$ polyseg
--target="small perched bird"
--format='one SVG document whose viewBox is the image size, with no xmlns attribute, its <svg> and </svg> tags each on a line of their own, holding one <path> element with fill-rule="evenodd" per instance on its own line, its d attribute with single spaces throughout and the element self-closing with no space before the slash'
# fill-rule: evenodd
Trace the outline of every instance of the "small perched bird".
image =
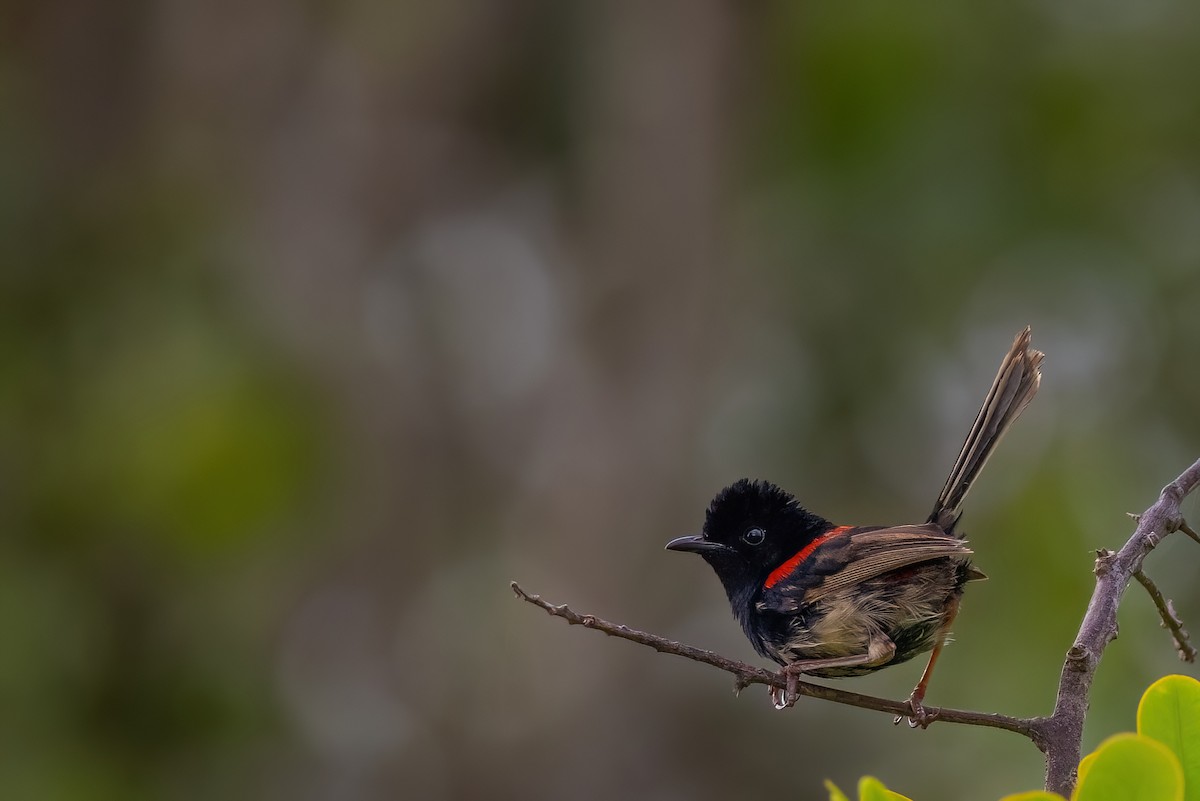
<svg viewBox="0 0 1200 801">
<path fill-rule="evenodd" d="M 783 693 L 772 687 L 772 701 L 779 710 L 795 703 L 799 675 L 838 677 L 862 675 L 932 651 L 927 666 L 908 700 L 910 725 L 924 727 L 933 719 L 922 707 L 930 676 L 957 614 L 966 582 L 986 577 L 970 563 L 972 552 L 956 529 L 964 499 L 1001 438 L 1038 391 L 1043 353 L 1031 348 L 1031 333 L 1029 327 L 1016 336 L 927 521 L 921 524 L 889 526 L 838 526 L 802 507 L 792 495 L 768 482 L 743 479 L 720 491 L 708 507 L 702 534 L 672 539 L 666 549 L 698 553 L 712 567 L 725 588 L 734 614 L 756 651 L 782 665 L 787 688 Z"/>
</svg>

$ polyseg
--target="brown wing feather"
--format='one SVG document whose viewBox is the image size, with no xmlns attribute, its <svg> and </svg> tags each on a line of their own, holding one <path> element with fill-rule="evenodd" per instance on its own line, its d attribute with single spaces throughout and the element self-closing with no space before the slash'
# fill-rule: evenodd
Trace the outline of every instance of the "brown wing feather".
<svg viewBox="0 0 1200 801">
<path fill-rule="evenodd" d="M 830 594 L 896 569 L 940 558 L 953 557 L 964 559 L 973 553 L 966 545 L 965 541 L 946 534 L 940 527 L 932 524 L 890 527 L 857 533 L 853 536 L 850 547 L 851 557 L 847 566 L 838 572 L 826 577 L 822 583 L 805 593 L 805 602 L 810 603 Z"/>
</svg>

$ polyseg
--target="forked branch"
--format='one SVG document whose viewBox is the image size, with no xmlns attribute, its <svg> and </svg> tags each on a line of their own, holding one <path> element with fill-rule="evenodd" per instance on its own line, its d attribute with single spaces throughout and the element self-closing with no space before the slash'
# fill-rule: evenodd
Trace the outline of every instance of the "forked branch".
<svg viewBox="0 0 1200 801">
<path fill-rule="evenodd" d="M 1048 720 L 1051 740 L 1047 753 L 1046 789 L 1069 798 L 1076 780 L 1076 772 L 1080 757 L 1084 721 L 1088 707 L 1091 683 L 1105 647 L 1117 634 L 1117 610 L 1126 587 L 1141 572 L 1145 558 L 1169 533 L 1182 528 L 1190 531 L 1180 512 L 1181 501 L 1200 484 L 1200 459 L 1161 491 L 1158 501 L 1138 517 L 1134 533 L 1117 553 L 1102 551 L 1095 563 L 1096 586 L 1075 641 L 1069 650 L 1061 673 L 1054 712 Z"/>
</svg>

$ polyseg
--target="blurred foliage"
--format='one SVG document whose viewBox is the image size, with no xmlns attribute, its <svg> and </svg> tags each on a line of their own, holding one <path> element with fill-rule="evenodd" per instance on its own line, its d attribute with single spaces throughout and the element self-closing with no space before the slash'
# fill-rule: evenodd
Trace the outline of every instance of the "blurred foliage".
<svg viewBox="0 0 1200 801">
<path fill-rule="evenodd" d="M 660 552 L 666 539 L 696 527 L 714 491 L 744 474 L 771 478 L 835 521 L 890 522 L 923 516 L 1013 332 L 1028 323 L 1047 359 L 1043 389 L 971 497 L 965 525 L 991 581 L 972 588 L 930 702 L 1032 715 L 1048 709 L 1061 659 L 1089 595 L 1091 550 L 1116 545 L 1162 486 L 1198 455 L 1195 310 L 1200 306 L 1200 107 L 1194 92 L 1200 10 L 1177 0 L 1144 3 L 810 4 L 511 2 L 150 4 L 55 0 L 0 8 L 0 623 L 1 798 L 709 798 L 789 796 L 870 773 L 923 799 L 987 796 L 1039 782 L 1038 755 L 995 732 L 898 732 L 874 715 L 814 704 L 776 716 L 763 698 L 733 698 L 719 676 L 550 626 L 506 599 L 508 578 L 591 611 L 747 658 L 750 653 L 708 572 Z M 1128 718 L 1138 688 L 1174 667 L 1150 601 L 1133 592 L 1096 680 L 1088 747 Z M 1188 622 L 1200 618 L 1193 543 L 1168 539 L 1148 567 Z M 856 689 L 903 697 L 915 677 L 902 667 L 854 682 Z"/>
<path fill-rule="evenodd" d="M 880 782 L 872 777 L 865 777 L 859 781 L 859 801 L 910 801 L 903 796 L 888 789 Z M 847 796 L 831 782 L 826 782 L 826 788 L 830 795 L 830 801 L 849 801 Z"/>
</svg>

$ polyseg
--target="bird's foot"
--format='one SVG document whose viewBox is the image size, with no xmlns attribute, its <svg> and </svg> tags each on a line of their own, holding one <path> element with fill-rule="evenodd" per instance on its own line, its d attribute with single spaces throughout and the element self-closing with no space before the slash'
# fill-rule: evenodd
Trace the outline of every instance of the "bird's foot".
<svg viewBox="0 0 1200 801">
<path fill-rule="evenodd" d="M 897 725 L 903 720 L 907 719 L 907 723 L 910 728 L 920 728 L 924 729 L 938 718 L 938 711 L 928 712 L 923 705 L 924 693 L 914 690 L 906 701 L 910 711 L 907 715 L 896 715 L 892 724 Z"/>
<path fill-rule="evenodd" d="M 793 665 L 781 669 L 780 673 L 785 679 L 785 688 L 769 687 L 772 704 L 776 710 L 782 710 L 793 706 L 799 697 L 798 686 L 801 671 L 793 669 Z"/>
</svg>

